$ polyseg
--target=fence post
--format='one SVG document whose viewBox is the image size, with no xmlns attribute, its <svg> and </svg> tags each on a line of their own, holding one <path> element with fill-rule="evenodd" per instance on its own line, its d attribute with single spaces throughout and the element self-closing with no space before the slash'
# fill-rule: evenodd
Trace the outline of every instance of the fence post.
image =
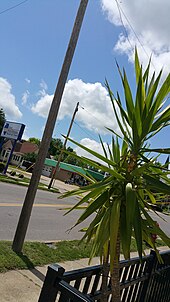
<svg viewBox="0 0 170 302">
<path fill-rule="evenodd" d="M 139 302 L 144 302 L 146 297 L 146 295 L 150 285 L 151 276 L 153 271 L 155 268 L 156 260 L 157 262 L 156 254 L 154 250 L 151 250 L 150 254 L 151 258 L 147 264 L 145 270 L 145 275 L 147 272 L 148 276 L 147 280 L 144 281 L 141 291 L 139 299 Z"/>
<path fill-rule="evenodd" d="M 48 265 L 48 269 L 44 282 L 39 298 L 38 302 L 54 302 L 56 301 L 57 291 L 57 283 L 59 283 L 65 271 L 66 270 L 62 267 L 56 264 L 54 264 L 49 266 Z"/>
</svg>

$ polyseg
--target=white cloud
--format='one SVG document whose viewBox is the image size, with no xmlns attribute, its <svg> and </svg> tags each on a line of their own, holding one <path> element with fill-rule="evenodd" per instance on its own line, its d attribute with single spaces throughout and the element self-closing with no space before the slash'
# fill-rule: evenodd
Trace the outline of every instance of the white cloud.
<svg viewBox="0 0 170 302">
<path fill-rule="evenodd" d="M 30 84 L 31 83 L 30 79 L 26 78 L 25 79 L 26 83 Z"/>
<path fill-rule="evenodd" d="M 80 141 L 80 145 L 81 144 L 86 147 L 104 156 L 104 153 L 102 147 L 100 143 L 95 141 L 96 140 L 92 140 L 88 138 L 84 138 Z M 79 147 L 75 147 L 75 149 L 74 149 L 79 156 L 83 156 L 88 158 L 91 159 L 95 160 L 95 161 L 103 163 L 103 161 L 99 160 L 95 157 L 83 149 Z M 107 151 L 107 144 L 108 143 L 104 142 L 104 146 L 106 149 Z"/>
<path fill-rule="evenodd" d="M 26 133 L 25 134 L 25 130 L 22 137 L 23 140 L 29 141 L 27 140 L 31 137 Z"/>
<path fill-rule="evenodd" d="M 133 53 L 131 45 L 138 47 L 138 51 L 140 58 L 145 66 L 148 61 L 148 56 L 152 55 L 152 68 L 158 71 L 163 67 L 165 75 L 169 72 L 170 64 L 170 30 L 169 32 L 170 22 L 169 14 L 170 8 L 170 1 L 168 0 L 158 1 L 160 0 L 137 0 L 131 0 L 125 1 L 117 2 L 121 11 L 121 16 L 127 32 L 128 37 L 124 32 L 123 27 L 115 48 L 119 53 L 121 52 L 127 54 L 130 61 L 134 60 L 133 59 Z M 102 9 L 106 13 L 108 20 L 112 23 L 117 26 L 122 26 L 120 17 L 120 13 L 117 6 L 116 1 L 110 0 L 101 0 Z M 133 30 L 135 30 L 135 34 L 134 34 Z M 140 39 L 141 45 L 139 42 Z"/>
<path fill-rule="evenodd" d="M 40 83 L 40 87 L 46 91 L 48 88 L 48 87 L 45 81 L 42 79 Z"/>
<path fill-rule="evenodd" d="M 45 96 L 47 93 L 46 92 L 48 88 L 48 87 L 45 81 L 42 79 L 40 83 L 40 90 L 39 90 L 37 95 L 41 97 Z"/>
<path fill-rule="evenodd" d="M 30 94 L 28 90 L 27 90 L 23 93 L 22 98 L 22 105 L 25 105 L 27 102 Z"/>
<path fill-rule="evenodd" d="M 16 103 L 15 97 L 11 92 L 11 88 L 12 90 L 11 84 L 5 79 L 1 77 L 0 78 L 0 107 L 3 108 L 4 111 L 7 119 L 12 119 L 17 120 L 22 117 L 22 114 L 17 104 Z"/>
<path fill-rule="evenodd" d="M 33 113 L 35 113 L 42 117 L 46 118 L 48 114 L 49 110 L 53 97 L 53 95 L 46 94 L 46 95 L 41 97 L 37 102 L 35 105 L 33 105 L 31 109 Z"/>
<path fill-rule="evenodd" d="M 101 133 L 106 133 L 106 129 L 103 127 L 110 127 L 117 131 L 117 125 L 113 111 L 110 99 L 107 92 L 106 88 L 101 85 L 101 83 L 86 83 L 79 79 L 74 79 L 68 81 L 66 85 L 62 100 L 60 109 L 58 119 L 61 120 L 66 116 L 71 117 L 75 108 L 77 102 L 80 102 L 79 110 L 76 116 L 76 121 L 79 121 L 85 127 L 90 130 Z M 53 95 L 46 94 L 41 97 L 32 107 L 32 111 L 42 117 L 47 117 L 48 112 L 53 98 Z M 80 108 L 83 107 L 84 109 Z"/>
</svg>

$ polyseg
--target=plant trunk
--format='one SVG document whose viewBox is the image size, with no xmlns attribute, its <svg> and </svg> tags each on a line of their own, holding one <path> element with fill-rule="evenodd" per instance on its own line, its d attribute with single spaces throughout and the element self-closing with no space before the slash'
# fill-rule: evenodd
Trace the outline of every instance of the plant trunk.
<svg viewBox="0 0 170 302">
<path fill-rule="evenodd" d="M 121 301 L 120 294 L 120 282 L 119 269 L 120 251 L 120 236 L 118 235 L 116 247 L 116 253 L 114 261 L 113 270 L 113 272 L 111 274 L 111 280 L 112 298 L 113 302 L 119 302 Z"/>
<path fill-rule="evenodd" d="M 102 302 L 107 302 L 108 300 L 107 296 L 108 294 L 108 284 L 109 268 L 109 243 L 108 246 L 107 255 L 103 257 L 103 262 L 102 279 Z"/>
</svg>

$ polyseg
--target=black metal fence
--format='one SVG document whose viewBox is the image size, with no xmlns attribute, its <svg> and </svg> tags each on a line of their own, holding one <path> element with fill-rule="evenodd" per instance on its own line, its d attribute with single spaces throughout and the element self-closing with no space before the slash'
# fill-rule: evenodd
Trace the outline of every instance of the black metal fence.
<svg viewBox="0 0 170 302">
<path fill-rule="evenodd" d="M 120 277 L 121 299 L 122 302 L 170 302 L 170 251 L 161 253 L 163 264 L 159 263 L 154 252 L 153 252 L 148 256 L 144 257 L 142 262 L 139 261 L 139 258 L 135 258 L 128 261 L 120 261 Z M 93 301 L 102 302 L 102 293 L 101 289 L 102 275 L 102 266 L 100 265 L 66 272 L 61 266 L 55 264 L 49 266 L 40 296 L 38 302 L 91 302 Z M 114 299 L 111 294 L 111 287 L 110 278 L 108 275 L 107 292 L 108 302 L 114 302 Z"/>
</svg>

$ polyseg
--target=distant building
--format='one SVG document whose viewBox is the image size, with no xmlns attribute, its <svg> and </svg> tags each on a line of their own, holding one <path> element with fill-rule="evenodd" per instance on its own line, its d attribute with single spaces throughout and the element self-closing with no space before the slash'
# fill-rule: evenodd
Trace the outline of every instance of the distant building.
<svg viewBox="0 0 170 302">
<path fill-rule="evenodd" d="M 11 161 L 10 163 L 17 166 L 18 165 L 22 162 L 23 159 L 25 154 L 31 153 L 35 153 L 37 154 L 39 149 L 37 145 L 33 143 L 26 141 L 22 142 L 18 141 L 16 144 L 12 157 Z M 12 140 L 8 140 L 3 144 L 2 149 L 0 153 L 0 160 L 4 162 L 7 162 L 8 159 L 13 146 L 13 144 Z"/>
<path fill-rule="evenodd" d="M 103 175 L 101 173 L 97 172 L 87 169 L 81 168 L 83 167 L 76 166 L 62 162 L 60 162 L 60 168 L 58 172 L 57 174 L 56 172 L 56 178 L 63 181 L 67 181 L 73 179 L 74 179 L 80 182 L 80 184 L 84 181 L 83 176 L 84 175 L 89 175 L 93 177 L 94 179 L 99 181 L 103 179 Z M 49 177 L 51 177 L 58 161 L 54 161 L 56 160 L 46 158 L 42 172 L 42 175 Z"/>
<path fill-rule="evenodd" d="M 81 167 L 61 162 L 60 165 L 58 173 L 56 174 L 56 178 L 62 181 L 71 181 L 79 185 L 84 185 L 86 181 L 83 175 L 86 176 L 85 175 L 93 177 L 95 180 L 99 181 L 103 179 L 104 175 L 98 172 L 93 171 L 89 169 L 85 169 Z M 25 155 L 29 153 L 38 153 L 39 149 L 37 145 L 27 141 L 23 141 L 25 142 L 17 142 L 13 153 L 12 158 L 10 163 L 14 165 L 19 166 L 24 169 L 28 170 L 31 163 L 27 161 L 28 167 L 25 165 L 24 156 Z M 58 162 L 52 159 L 46 158 L 45 161 L 44 166 L 42 170 L 42 175 L 49 177 L 51 177 L 56 166 L 57 163 Z M 7 162 L 8 159 L 12 148 L 13 144 L 11 140 L 8 140 L 3 144 L 2 149 L 0 153 L 0 161 Z M 33 168 L 31 164 L 32 170 Z"/>
</svg>

